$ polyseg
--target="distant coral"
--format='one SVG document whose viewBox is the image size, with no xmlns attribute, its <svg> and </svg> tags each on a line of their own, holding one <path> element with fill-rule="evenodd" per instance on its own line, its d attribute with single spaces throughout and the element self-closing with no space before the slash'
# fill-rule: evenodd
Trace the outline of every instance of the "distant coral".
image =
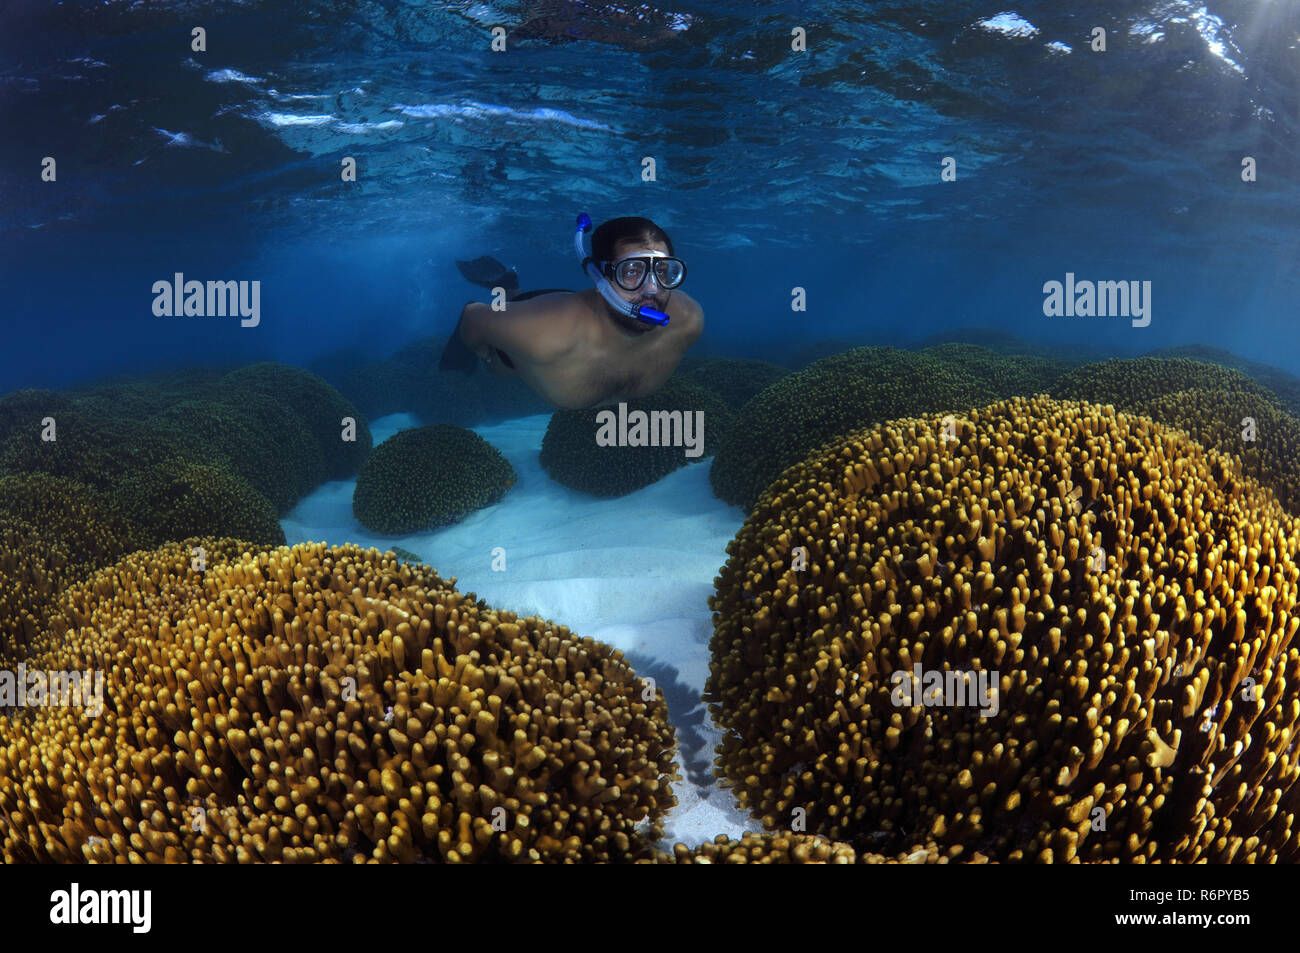
<svg viewBox="0 0 1300 953">
<path fill-rule="evenodd" d="M 72 395 L 27 391 L 0 398 L 0 469 L 67 477 L 104 490 L 112 490 L 124 477 L 177 458 L 227 467 L 265 495 L 280 513 L 323 481 L 356 473 L 372 444 L 366 418 L 320 377 L 287 365 L 263 362 L 223 374 L 193 372 L 189 384 L 176 376 L 156 375 L 138 382 L 120 382 L 81 389 Z M 345 441 L 343 419 L 355 420 L 355 439 Z M 41 421 L 53 418 L 49 434 Z"/>
<path fill-rule="evenodd" d="M 357 414 L 333 389 L 315 376 L 284 365 L 262 364 L 234 371 L 193 369 L 114 379 L 64 393 L 30 390 L 0 396 L 0 483 L 0 535 L 8 550 L 0 563 L 0 645 L 15 646 L 30 639 L 41 624 L 44 610 L 66 585 L 128 550 L 195 535 L 235 535 L 266 546 L 284 542 L 277 515 L 307 492 L 369 452 L 370 436 L 364 417 L 356 420 L 356 442 L 342 440 L 342 417 Z"/>
<path fill-rule="evenodd" d="M 922 356 L 936 358 L 969 374 L 986 386 L 995 397 L 1029 396 L 1049 392 L 1057 380 L 1076 365 L 1061 359 L 1032 353 L 1017 353 L 1005 354 L 972 344 L 958 343 L 947 343 L 929 347 L 917 352 Z"/>
<path fill-rule="evenodd" d="M 73 401 L 66 395 L 55 391 L 40 389 L 26 389 L 11 392 L 0 397 L 0 448 L 15 433 L 39 435 L 46 417 L 57 417 L 64 410 L 72 407 Z"/>
<path fill-rule="evenodd" d="M 332 383 L 365 414 L 372 419 L 400 412 L 419 413 L 416 376 L 411 369 L 386 359 L 369 359 L 354 362 L 351 367 L 331 379 Z"/>
<path fill-rule="evenodd" d="M 489 412 L 484 399 L 486 391 L 496 382 L 505 382 L 505 378 L 497 378 L 480 366 L 474 374 L 444 373 L 438 370 L 438 363 L 447 339 L 443 337 L 426 337 L 410 341 L 391 356 L 386 363 L 393 368 L 394 378 L 402 381 L 407 392 L 400 410 L 413 413 L 426 423 L 450 423 L 465 427 L 477 425 L 488 418 Z"/>
<path fill-rule="evenodd" d="M 363 526 L 380 533 L 401 534 L 436 528 L 458 522 L 473 511 L 499 501 L 517 476 L 503 455 L 474 432 L 445 423 L 401 431 L 377 446 L 363 467 L 354 491 L 352 512 Z"/>
<path fill-rule="evenodd" d="M 295 412 L 263 394 L 251 393 L 241 398 L 182 400 L 167 408 L 158 415 L 158 422 L 189 434 L 194 448 L 187 454 L 192 458 L 224 466 L 265 495 L 277 513 L 284 513 L 302 497 L 327 479 L 326 454 L 315 435 Z M 208 532 L 186 533 L 180 537 L 191 535 L 240 535 L 214 526 Z M 369 431 L 363 431 L 362 439 L 369 440 Z"/>
<path fill-rule="evenodd" d="M 428 424 L 448 423 L 469 427 L 485 422 L 549 412 L 550 406 L 520 379 L 496 376 L 481 368 L 473 375 L 438 371 L 438 361 L 447 341 L 446 336 L 432 336 L 411 340 L 388 358 L 367 357 L 359 360 L 354 352 L 325 355 L 312 365 L 371 418 L 399 412 L 412 413 Z"/>
<path fill-rule="evenodd" d="M 645 414 L 645 439 L 657 445 L 632 445 L 632 429 L 630 425 L 628 446 L 601 446 L 597 441 L 602 429 L 597 419 L 618 420 L 619 405 L 579 410 L 559 410 L 553 413 L 542 442 L 540 462 L 552 479 L 572 489 L 602 497 L 621 496 L 650 485 L 683 466 L 709 456 L 725 441 L 735 419 L 723 400 L 713 392 L 675 375 L 659 391 L 648 397 L 623 401 L 630 422 L 634 413 Z M 687 426 L 694 428 L 703 413 L 703 439 L 699 457 L 688 457 L 683 443 Z M 701 438 L 697 431 L 692 429 L 692 440 Z M 660 437 L 666 429 L 666 440 Z M 612 414 L 612 418 L 597 416 Z"/>
<path fill-rule="evenodd" d="M 1202 362 L 1213 363 L 1241 371 L 1267 388 L 1293 416 L 1300 416 L 1300 378 L 1275 366 L 1243 358 L 1224 349 L 1202 345 L 1192 345 L 1161 349 L 1150 352 L 1147 356 L 1156 358 L 1167 357 L 1180 357 Z"/>
<path fill-rule="evenodd" d="M 193 367 L 109 378 L 70 390 L 68 395 L 78 408 L 91 416 L 148 420 L 177 402 L 191 399 L 213 385 L 233 368 Z"/>
<path fill-rule="evenodd" d="M 722 398 L 731 410 L 737 411 L 749 400 L 772 383 L 788 375 L 790 371 L 786 368 L 760 360 L 721 358 L 708 358 L 694 364 L 687 370 L 679 371 L 680 379 L 701 386 Z"/>
<path fill-rule="evenodd" d="M 44 427 L 31 425 L 15 429 L 0 448 L 0 471 L 40 473 L 68 478 L 103 490 L 110 490 L 128 473 L 157 466 L 177 455 L 199 460 L 207 451 L 195 437 L 163 422 L 94 416 L 73 405 L 47 415 L 53 420 L 48 432 Z"/>
<path fill-rule="evenodd" d="M 892 417 L 939 410 L 960 410 L 989 402 L 995 396 L 990 386 L 950 363 L 931 356 L 888 348 L 864 347 L 823 359 L 768 386 L 740 410 L 732 435 L 721 443 L 709 476 L 714 492 L 721 499 L 749 510 L 772 481 L 787 467 L 803 459 L 811 450 L 845 433 Z"/>
<path fill-rule="evenodd" d="M 1067 345 L 1054 345 L 1038 343 L 998 328 L 983 326 L 963 326 L 943 329 L 927 336 L 916 345 L 919 350 L 956 343 L 975 345 L 1003 355 L 1032 355 L 1066 362 L 1072 365 L 1104 359 L 1105 355 L 1101 350 L 1091 345 L 1072 342 Z"/>
<path fill-rule="evenodd" d="M 1132 411 L 1183 431 L 1205 447 L 1229 453 L 1239 461 L 1243 473 L 1254 478 L 1261 486 L 1270 488 L 1289 513 L 1300 514 L 1300 421 L 1272 400 L 1251 394 L 1207 389 L 1192 389 L 1172 393 L 1134 405 Z"/>
<path fill-rule="evenodd" d="M 799 338 L 790 342 L 785 352 L 784 365 L 797 370 L 801 370 L 820 360 L 840 355 L 852 350 L 870 345 L 865 341 L 853 341 L 837 338 L 817 340 L 810 342 L 805 338 Z"/>
<path fill-rule="evenodd" d="M 1267 389 L 1238 371 L 1207 363 L 1180 358 L 1139 358 L 1087 364 L 1070 371 L 1058 380 L 1050 393 L 1058 399 L 1090 401 L 1101 404 L 1112 404 L 1121 409 L 1130 409 L 1145 401 L 1150 401 L 1175 392 L 1193 389 L 1215 390 L 1221 393 L 1272 399 Z"/>
<path fill-rule="evenodd" d="M 235 406 L 250 395 L 258 395 L 277 402 L 283 414 L 292 414 L 305 426 L 322 453 L 325 479 L 338 479 L 356 474 L 372 448 L 372 440 L 366 417 L 339 392 L 316 374 L 291 365 L 263 362 L 242 367 L 227 374 L 210 387 L 211 396 Z M 347 417 L 355 422 L 353 440 L 344 440 L 344 422 Z"/>
<path fill-rule="evenodd" d="M 241 477 L 222 466 L 197 463 L 175 457 L 155 467 L 133 472 L 123 477 L 113 495 L 112 508 L 126 518 L 146 545 L 154 546 L 163 542 L 216 532 L 264 546 L 282 545 L 285 538 L 275 509 L 265 497 Z"/>
</svg>

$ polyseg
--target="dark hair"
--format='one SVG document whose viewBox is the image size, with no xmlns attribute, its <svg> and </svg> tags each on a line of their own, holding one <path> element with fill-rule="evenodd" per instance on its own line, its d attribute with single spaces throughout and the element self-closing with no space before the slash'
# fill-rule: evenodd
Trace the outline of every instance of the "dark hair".
<svg viewBox="0 0 1300 953">
<path fill-rule="evenodd" d="M 669 255 L 675 255 L 671 240 L 665 231 L 648 218 L 631 216 L 615 218 L 604 222 L 594 230 L 591 241 L 592 257 L 596 262 L 609 261 L 614 258 L 616 245 L 623 242 L 659 242 L 667 247 Z"/>
</svg>

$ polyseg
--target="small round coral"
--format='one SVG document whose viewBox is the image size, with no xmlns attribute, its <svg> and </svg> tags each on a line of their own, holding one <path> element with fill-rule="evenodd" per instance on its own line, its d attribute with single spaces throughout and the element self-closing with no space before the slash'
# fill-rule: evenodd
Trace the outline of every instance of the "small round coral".
<svg viewBox="0 0 1300 953">
<path fill-rule="evenodd" d="M 566 487 L 600 497 L 622 496 L 654 483 L 687 464 L 703 460 L 727 439 L 735 417 L 721 396 L 676 374 L 658 391 L 650 396 L 622 401 L 625 405 L 554 412 L 542 441 L 540 462 L 551 478 Z M 626 444 L 618 444 L 618 420 L 626 419 Z"/>
<path fill-rule="evenodd" d="M 454 524 L 476 510 L 500 500 L 517 475 L 503 455 L 475 433 L 448 423 L 400 431 L 376 447 L 362 468 L 353 494 L 353 513 L 362 525 L 379 533 L 404 534 Z"/>
</svg>

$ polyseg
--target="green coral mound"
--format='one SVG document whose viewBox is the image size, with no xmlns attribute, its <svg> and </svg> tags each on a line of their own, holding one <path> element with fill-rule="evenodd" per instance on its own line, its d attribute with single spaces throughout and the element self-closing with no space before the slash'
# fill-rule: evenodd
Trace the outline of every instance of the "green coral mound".
<svg viewBox="0 0 1300 953">
<path fill-rule="evenodd" d="M 0 476 L 0 519 L 25 521 L 40 528 L 41 533 L 68 544 L 81 560 L 103 566 L 123 553 L 146 544 L 123 517 L 113 510 L 110 499 L 100 491 L 70 479 L 42 474 L 8 474 Z"/>
<path fill-rule="evenodd" d="M 472 431 L 448 424 L 439 424 L 401 431 L 376 447 L 362 468 L 353 496 L 353 513 L 361 524 L 372 531 L 389 534 L 404 534 L 457 523 L 473 511 L 499 501 L 515 481 L 516 473 L 501 453 Z"/>
<path fill-rule="evenodd" d="M 267 546 L 285 541 L 276 516 L 324 480 L 354 472 L 372 445 L 367 423 L 343 397 L 316 375 L 285 365 L 265 363 L 237 369 L 195 369 L 108 380 L 65 393 L 29 389 L 0 397 L 0 476 L 7 476 L 11 499 L 6 540 L 31 537 L 20 579 L 16 562 L 7 573 L 18 584 L 46 588 L 42 579 L 62 580 L 71 566 L 97 566 L 120 552 L 117 546 L 103 554 L 72 525 L 12 512 L 16 499 L 30 510 L 36 494 L 58 492 L 86 526 L 113 521 L 113 538 L 128 536 L 136 548 L 195 535 L 233 535 Z M 355 419 L 355 440 L 344 440 L 343 417 Z"/>
<path fill-rule="evenodd" d="M 63 393 L 42 389 L 24 389 L 0 396 L 0 445 L 7 441 L 16 432 L 38 432 L 45 417 L 56 416 L 72 405 L 72 401 Z"/>
<path fill-rule="evenodd" d="M 659 391 L 648 397 L 624 401 L 628 418 L 628 446 L 600 446 L 596 440 L 611 429 L 606 423 L 613 414 L 613 429 L 616 433 L 619 406 L 557 411 L 552 415 L 542 442 L 540 462 L 552 479 L 569 488 L 600 497 L 619 497 L 648 486 L 684 465 L 704 459 L 726 440 L 735 419 L 723 399 L 710 391 L 675 375 Z M 697 457 L 687 457 L 684 430 L 688 418 L 693 428 L 697 411 L 703 411 L 704 429 L 702 453 Z M 634 446 L 633 416 L 638 410 L 646 415 L 645 440 L 662 442 L 659 434 L 668 429 L 668 446 Z M 692 440 L 699 440 L 698 434 L 692 430 Z"/>
<path fill-rule="evenodd" d="M 766 388 L 740 410 L 732 435 L 721 444 L 709 474 L 715 495 L 729 503 L 751 509 L 763 492 L 784 470 L 830 440 L 864 426 L 896 417 L 983 405 L 996 399 L 992 387 L 947 360 L 887 347 L 865 347 L 824 358 Z"/>
<path fill-rule="evenodd" d="M 225 467 L 266 496 L 277 512 L 283 513 L 305 494 L 323 482 L 356 473 L 373 444 L 367 421 L 350 402 L 317 375 L 287 365 L 260 363 L 228 372 L 198 371 L 106 383 L 67 395 L 35 391 L 13 393 L 0 402 L 0 470 L 60 476 L 110 491 L 127 477 L 177 459 Z M 41 421 L 53 417 L 53 441 Z M 356 425 L 345 436 L 344 418 L 352 418 Z M 223 528 L 215 525 L 207 531 L 217 534 Z"/>
<path fill-rule="evenodd" d="M 1219 365 L 1241 371 L 1266 387 L 1276 395 L 1282 405 L 1292 414 L 1300 415 L 1300 379 L 1272 365 L 1243 358 L 1223 349 L 1202 345 L 1192 345 L 1161 349 L 1150 352 L 1149 357 L 1180 357 Z"/>
<path fill-rule="evenodd" d="M 250 396 L 259 396 L 275 402 L 283 413 L 293 413 L 314 438 L 324 457 L 324 479 L 339 479 L 356 473 L 370 451 L 373 442 L 366 419 L 353 404 L 323 379 L 310 371 L 284 364 L 265 362 L 240 368 L 227 374 L 212 386 L 212 395 L 237 407 Z M 353 440 L 344 439 L 344 418 L 351 418 L 355 423 Z"/>
<path fill-rule="evenodd" d="M 295 413 L 285 409 L 270 398 L 253 393 L 235 402 L 217 399 L 183 400 L 166 409 L 159 417 L 159 422 L 190 435 L 202 448 L 197 458 L 221 464 L 266 496 L 277 513 L 286 512 L 302 496 L 326 480 L 328 471 L 325 452 L 315 435 Z M 359 424 L 358 435 L 369 446 L 369 430 L 362 432 Z M 219 533 L 214 529 L 213 534 L 239 536 L 237 532 Z"/>
<path fill-rule="evenodd" d="M 231 368 L 218 369 L 214 368 L 195 367 L 146 373 L 141 375 L 112 377 L 71 390 L 68 395 L 79 409 L 93 416 L 149 420 L 179 401 L 190 399 L 216 384 Z"/>
<path fill-rule="evenodd" d="M 15 429 L 0 449 L 0 469 L 13 473 L 40 473 L 67 478 L 103 490 L 111 490 L 128 474 L 158 466 L 178 455 L 198 459 L 205 455 L 205 449 L 196 437 L 163 422 L 137 420 L 126 417 L 108 418 L 89 413 L 74 405 L 49 414 L 54 423 L 49 432 L 39 421 Z"/>
<path fill-rule="evenodd" d="M 846 339 L 832 338 L 810 342 L 800 339 L 791 341 L 786 351 L 785 365 L 795 369 L 805 369 L 812 364 L 823 359 L 840 355 L 867 345 L 865 341 L 851 341 Z"/>
<path fill-rule="evenodd" d="M 229 536 L 268 546 L 284 545 L 285 538 L 275 510 L 267 498 L 241 477 L 222 466 L 194 462 L 181 458 L 174 458 L 154 467 L 134 472 L 123 478 L 115 494 L 114 507 L 145 539 L 145 545 L 152 546 L 200 535 L 214 527 Z"/>
<path fill-rule="evenodd" d="M 1067 361 L 1035 353 L 1001 353 L 978 345 L 966 343 L 947 343 L 922 349 L 919 353 L 924 356 L 934 358 L 964 371 L 989 388 L 996 398 L 1030 395 L 1049 392 L 1058 379 L 1075 365 Z"/>
<path fill-rule="evenodd" d="M 44 624 L 46 608 L 68 585 L 131 551 L 190 536 L 233 536 L 266 546 L 285 543 L 277 515 L 324 480 L 355 471 L 372 444 L 367 424 L 347 401 L 317 376 L 282 364 L 260 364 L 238 369 L 192 369 L 108 380 L 65 393 L 31 389 L 0 396 L 0 647 L 21 648 Z M 342 440 L 344 415 L 356 418 L 356 441 Z"/>
<path fill-rule="evenodd" d="M 1029 353 L 1036 347 L 1032 343 L 1008 331 L 987 326 L 966 325 L 958 327 L 946 328 L 928 336 L 920 342 L 919 350 L 953 343 L 970 344 L 1002 353 Z"/>
<path fill-rule="evenodd" d="M 706 358 L 681 371 L 679 376 L 683 380 L 700 386 L 720 396 L 732 410 L 738 410 L 747 402 L 768 386 L 789 374 L 789 369 L 760 360 L 721 358 Z"/>
<path fill-rule="evenodd" d="M 967 326 L 946 329 L 926 337 L 917 344 L 918 350 L 955 343 L 976 345 L 1004 355 L 1031 355 L 1066 361 L 1070 366 L 1107 359 L 1107 355 L 1096 347 L 1085 343 L 1073 342 L 1067 345 L 1046 345 L 1035 342 L 996 328 Z"/>
<path fill-rule="evenodd" d="M 1100 404 L 1111 404 L 1121 410 L 1131 410 L 1141 403 L 1190 389 L 1212 390 L 1227 395 L 1246 395 L 1267 400 L 1272 396 L 1264 387 L 1238 371 L 1207 363 L 1180 358 L 1145 358 L 1121 359 L 1083 365 L 1064 375 L 1052 389 L 1052 396 L 1058 399 L 1083 400 Z"/>
</svg>

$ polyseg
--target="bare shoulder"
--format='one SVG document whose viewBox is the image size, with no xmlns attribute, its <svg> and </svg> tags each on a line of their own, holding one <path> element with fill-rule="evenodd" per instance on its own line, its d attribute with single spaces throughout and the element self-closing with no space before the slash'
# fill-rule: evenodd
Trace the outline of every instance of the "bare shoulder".
<svg viewBox="0 0 1300 953">
<path fill-rule="evenodd" d="M 563 357 L 576 346 L 579 331 L 585 320 L 583 306 L 578 294 L 557 293 L 509 303 L 506 313 L 512 316 L 516 339 L 521 341 L 531 359 L 539 363 L 548 363 Z"/>
<path fill-rule="evenodd" d="M 670 317 L 679 320 L 683 333 L 689 335 L 692 341 L 700 336 L 703 326 L 703 310 L 699 302 L 683 292 L 677 290 L 674 294 L 669 307 Z"/>
</svg>

